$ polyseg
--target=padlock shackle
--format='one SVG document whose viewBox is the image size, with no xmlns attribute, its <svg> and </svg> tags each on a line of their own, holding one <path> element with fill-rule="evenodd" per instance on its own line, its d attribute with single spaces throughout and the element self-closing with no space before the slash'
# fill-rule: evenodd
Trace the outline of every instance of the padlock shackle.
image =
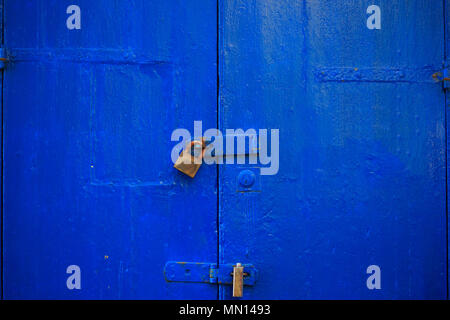
<svg viewBox="0 0 450 320">
<path fill-rule="evenodd" d="M 201 157 L 200 155 L 199 157 L 203 158 L 205 150 L 206 149 L 204 140 L 203 137 L 201 141 L 197 140 L 192 141 L 187 145 L 186 150 L 192 157 L 197 158 L 199 158 L 194 156 L 193 156 L 191 152 L 193 146 L 196 145 L 201 145 L 202 147 Z"/>
</svg>

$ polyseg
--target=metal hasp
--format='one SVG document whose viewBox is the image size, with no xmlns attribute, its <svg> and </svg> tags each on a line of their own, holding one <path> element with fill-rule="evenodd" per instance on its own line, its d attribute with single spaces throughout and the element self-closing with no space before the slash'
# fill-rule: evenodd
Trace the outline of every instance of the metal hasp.
<svg viewBox="0 0 450 320">
<path fill-rule="evenodd" d="M 5 68 L 6 63 L 8 60 L 5 48 L 0 48 L 0 70 Z"/>
<path fill-rule="evenodd" d="M 444 68 L 442 71 L 434 73 L 432 76 L 435 81 L 438 82 L 442 82 L 443 86 L 443 89 L 447 89 L 450 88 L 450 73 L 448 68 Z"/>
<path fill-rule="evenodd" d="M 232 285 L 233 283 L 234 268 L 238 265 L 234 264 L 222 264 L 218 265 L 213 263 L 181 262 L 168 261 L 164 268 L 164 276 L 167 282 L 198 282 L 216 284 L 221 284 Z M 241 267 L 244 271 L 242 275 L 243 277 L 243 285 L 248 286 L 252 286 L 256 283 L 258 271 L 252 264 L 242 264 Z"/>
</svg>

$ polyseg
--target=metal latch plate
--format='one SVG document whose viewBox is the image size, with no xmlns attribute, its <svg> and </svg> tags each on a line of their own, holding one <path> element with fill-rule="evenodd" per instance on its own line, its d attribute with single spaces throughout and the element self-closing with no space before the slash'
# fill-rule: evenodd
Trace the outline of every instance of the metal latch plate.
<svg viewBox="0 0 450 320">
<path fill-rule="evenodd" d="M 199 282 L 204 283 L 233 284 L 233 270 L 234 264 L 221 264 L 217 268 L 217 264 L 211 263 L 185 262 L 180 262 L 170 261 L 166 263 L 164 270 L 164 275 L 167 282 Z M 252 264 L 241 264 L 244 268 L 244 285 L 251 286 L 255 284 L 257 277 L 257 270 Z"/>
</svg>

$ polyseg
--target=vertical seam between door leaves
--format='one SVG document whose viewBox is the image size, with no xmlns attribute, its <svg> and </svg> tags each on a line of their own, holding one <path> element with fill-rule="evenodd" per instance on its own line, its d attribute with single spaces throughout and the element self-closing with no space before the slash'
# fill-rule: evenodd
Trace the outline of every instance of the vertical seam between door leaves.
<svg viewBox="0 0 450 320">
<path fill-rule="evenodd" d="M 220 88 L 219 65 L 219 55 L 220 57 L 219 48 L 219 1 L 221 0 L 216 0 L 216 96 L 216 126 L 219 130 L 219 110 Z M 220 164 L 216 163 L 216 230 L 217 234 L 216 238 L 217 244 L 216 243 L 217 267 L 220 263 L 220 209 L 219 203 L 220 199 L 220 186 L 219 165 Z M 220 297 L 220 286 L 221 285 L 217 284 L 217 301 Z"/>
<path fill-rule="evenodd" d="M 445 219 L 446 227 L 445 225 L 446 235 L 446 288 L 446 299 L 449 300 L 449 277 L 448 252 L 449 248 L 448 227 L 448 149 L 448 141 L 447 104 L 447 93 L 444 89 L 444 114 L 445 136 L 445 194 L 446 202 Z M 443 0 L 443 25 L 444 41 L 443 45 L 444 59 L 444 67 L 446 67 L 447 57 L 447 46 L 446 17 L 446 0 Z"/>
<path fill-rule="evenodd" d="M 1 261 L 0 279 L 1 285 L 1 300 L 5 299 L 4 298 L 4 248 L 3 250 L 4 243 L 3 239 L 4 235 L 3 229 L 4 223 L 4 212 L 3 208 L 4 204 L 3 199 L 4 172 L 3 169 L 4 165 L 3 156 L 4 142 L 3 144 L 4 130 L 4 120 L 3 111 L 4 83 L 4 79 L 5 73 L 3 68 L 2 72 L 1 87 L 1 119 L 2 123 L 1 142 L 1 178 L 1 204 L 0 231 Z M 5 0 L 1 0 L 2 9 L 1 24 L 1 43 L 3 48 L 5 42 L 4 35 L 5 11 Z"/>
</svg>

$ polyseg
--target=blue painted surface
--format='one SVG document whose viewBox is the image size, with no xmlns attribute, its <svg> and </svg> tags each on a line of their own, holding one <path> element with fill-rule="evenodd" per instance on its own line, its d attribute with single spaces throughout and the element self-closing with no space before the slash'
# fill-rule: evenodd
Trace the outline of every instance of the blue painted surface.
<svg viewBox="0 0 450 320">
<path fill-rule="evenodd" d="M 5 44 L 11 59 L 4 72 L 3 103 L 3 288 L 4 298 L 117 299 L 231 299 L 231 286 L 191 282 L 167 282 L 163 273 L 167 261 L 255 265 L 259 280 L 244 289 L 244 298 L 293 299 L 340 298 L 363 299 L 445 299 L 447 295 L 446 129 L 445 98 L 441 85 L 433 82 L 431 75 L 442 68 L 446 53 L 450 52 L 449 1 L 355 0 L 350 1 L 304 0 L 135 1 L 77 0 L 82 12 L 82 30 L 66 29 L 66 8 L 74 1 L 48 0 L 5 0 Z M 194 120 L 203 120 L 203 128 L 280 128 L 280 170 L 276 176 L 263 176 L 251 165 L 202 166 L 194 180 L 172 169 L 170 135 L 175 128 L 193 129 Z M 82 274 L 81 290 L 66 289 L 66 267 L 79 264 Z M 382 16 L 382 30 L 366 29 L 367 6 L 379 4 Z M 382 290 L 367 290 L 368 265 L 380 265 Z"/>
<path fill-rule="evenodd" d="M 295 299 L 338 298 L 347 299 L 446 298 L 446 211 L 444 95 L 440 84 L 432 83 L 431 73 L 442 68 L 444 41 L 443 1 L 418 0 L 414 1 L 296 1 L 292 0 L 264 1 L 220 1 L 220 128 L 280 128 L 280 170 L 276 176 L 260 176 L 261 192 L 248 193 L 236 192 L 234 182 L 243 168 L 236 166 L 220 166 L 220 259 L 222 263 L 234 261 L 254 264 L 260 272 L 258 284 L 245 291 L 245 298 Z M 382 30 L 369 30 L 366 26 L 366 8 L 371 4 L 379 4 L 382 16 Z M 381 290 L 368 290 L 366 268 L 373 264 L 381 267 Z M 220 298 L 230 298 L 230 289 L 223 285 Z"/>
<path fill-rule="evenodd" d="M 450 226 L 450 222 L 448 218 L 449 214 L 448 199 L 449 194 L 448 185 L 449 168 L 448 166 L 449 144 L 448 138 L 449 134 L 449 118 L 448 109 L 450 106 L 450 95 L 447 88 L 445 93 L 446 105 L 445 107 L 446 111 L 446 123 L 447 143 L 446 147 L 447 161 L 447 242 L 447 290 L 447 300 L 450 297 L 449 292 L 450 284 L 450 280 L 448 276 L 450 273 L 450 258 L 448 254 L 448 250 L 450 243 L 450 238 L 448 232 Z M 445 63 L 444 67 L 450 72 L 450 17 L 450 3 L 446 0 L 444 3 L 444 9 L 445 11 L 444 15 L 445 23 L 444 31 L 445 35 L 445 45 L 444 43 L 445 51 Z"/>
<path fill-rule="evenodd" d="M 216 214 L 217 210 L 216 171 L 215 167 L 204 167 L 193 180 L 174 170 L 170 155 L 173 144 L 170 139 L 173 128 L 191 128 L 194 120 L 202 119 L 207 126 L 214 127 L 216 122 L 217 77 L 216 72 L 216 4 L 208 1 L 76 1 L 82 12 L 82 30 L 67 30 L 66 25 L 66 7 L 74 1 L 28 1 L 6 0 L 6 14 L 5 43 L 13 60 L 7 67 L 4 92 L 4 186 L 4 279 L 5 299 L 28 298 L 100 299 L 131 298 L 216 299 L 217 287 L 194 283 L 169 284 L 164 279 L 163 271 L 166 261 L 217 261 Z M 80 265 L 82 275 L 82 290 L 67 290 L 66 285 L 66 267 L 72 264 Z"/>
</svg>

